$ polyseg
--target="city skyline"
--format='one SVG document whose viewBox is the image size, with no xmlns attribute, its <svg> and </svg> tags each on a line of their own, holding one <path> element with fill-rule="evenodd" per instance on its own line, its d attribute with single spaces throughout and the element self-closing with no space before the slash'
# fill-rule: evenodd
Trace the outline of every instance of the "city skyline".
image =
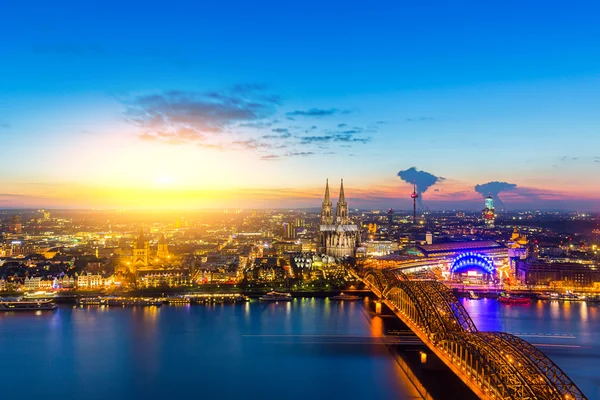
<svg viewBox="0 0 600 400">
<path fill-rule="evenodd" d="M 536 4 L 472 5 L 469 13 L 441 2 L 433 6 L 387 3 L 379 9 L 344 3 L 305 3 L 302 8 L 283 8 L 270 1 L 254 8 L 241 3 L 198 4 L 182 2 L 166 10 L 149 1 L 118 6 L 105 1 L 90 13 L 89 6 L 66 1 L 61 8 L 41 2 L 35 6 L 11 5 L 0 32 L 9 39 L 1 46 L 9 62 L 0 65 L 0 137 L 2 141 L 0 208 L 113 208 L 138 209 L 253 208 L 319 208 L 325 179 L 345 180 L 350 208 L 412 208 L 410 172 L 426 171 L 436 181 L 421 188 L 420 200 L 429 208 L 482 210 L 487 188 L 496 188 L 507 210 L 546 209 L 600 211 L 598 112 L 600 81 L 597 67 L 600 55 L 595 39 L 600 33 L 592 11 L 582 7 L 545 7 L 543 19 Z M 485 186 L 493 181 L 505 186 Z"/>
</svg>

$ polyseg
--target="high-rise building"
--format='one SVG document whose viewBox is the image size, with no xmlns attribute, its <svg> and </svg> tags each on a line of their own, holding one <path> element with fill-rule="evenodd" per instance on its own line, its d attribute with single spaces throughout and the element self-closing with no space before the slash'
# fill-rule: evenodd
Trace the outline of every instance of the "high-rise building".
<svg viewBox="0 0 600 400">
<path fill-rule="evenodd" d="M 486 228 L 494 228 L 495 224 L 495 213 L 493 197 L 490 195 L 485 198 L 485 207 L 482 212 L 482 215 Z"/>
<path fill-rule="evenodd" d="M 285 222 L 283 225 L 284 232 L 283 233 L 284 239 L 296 239 L 297 235 L 297 228 L 295 224 L 293 223 Z"/>
<path fill-rule="evenodd" d="M 327 180 L 324 200 L 322 204 L 321 219 L 321 223 L 319 231 L 319 251 L 333 257 L 337 257 L 354 256 L 360 240 L 358 226 L 352 223 L 348 214 L 348 205 L 345 199 L 344 188 L 342 179 L 338 202 L 336 206 L 335 219 L 332 213 L 332 204 L 330 198 L 329 188 Z"/>
</svg>

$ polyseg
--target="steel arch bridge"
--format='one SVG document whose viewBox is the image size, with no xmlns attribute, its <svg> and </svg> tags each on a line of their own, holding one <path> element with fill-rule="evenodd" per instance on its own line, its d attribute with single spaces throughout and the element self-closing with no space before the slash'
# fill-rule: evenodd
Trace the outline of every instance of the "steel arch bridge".
<svg viewBox="0 0 600 400">
<path fill-rule="evenodd" d="M 428 280 L 411 280 L 399 270 L 372 270 L 363 275 L 363 281 L 458 377 L 482 399 L 531 400 L 559 400 L 587 399 L 581 391 L 560 368 L 539 350 L 529 343 L 513 335 L 502 332 L 479 332 L 465 309 L 450 289 L 438 281 Z"/>
</svg>

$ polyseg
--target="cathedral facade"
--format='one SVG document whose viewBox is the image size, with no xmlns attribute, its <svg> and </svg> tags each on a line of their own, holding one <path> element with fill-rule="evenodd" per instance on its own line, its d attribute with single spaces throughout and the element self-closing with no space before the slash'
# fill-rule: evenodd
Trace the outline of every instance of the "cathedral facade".
<svg viewBox="0 0 600 400">
<path fill-rule="evenodd" d="M 360 236 L 358 226 L 351 221 L 348 214 L 348 206 L 345 197 L 343 183 L 342 179 L 338 201 L 335 211 L 335 216 L 333 213 L 333 208 L 330 197 L 328 182 L 326 183 L 325 196 L 322 204 L 321 221 L 319 232 L 319 246 L 318 251 L 323 254 L 334 257 L 339 257 L 354 256 L 360 240 Z"/>
</svg>

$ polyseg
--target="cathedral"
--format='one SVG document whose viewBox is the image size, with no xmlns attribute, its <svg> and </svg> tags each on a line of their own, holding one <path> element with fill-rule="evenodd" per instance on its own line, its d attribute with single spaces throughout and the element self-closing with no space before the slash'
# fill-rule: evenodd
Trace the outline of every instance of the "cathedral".
<svg viewBox="0 0 600 400">
<path fill-rule="evenodd" d="M 342 179 L 338 201 L 334 216 L 333 209 L 330 197 L 328 181 L 326 183 L 325 196 L 322 204 L 321 221 L 319 232 L 319 252 L 334 257 L 354 256 L 360 240 L 360 236 L 358 226 L 352 223 L 348 215 L 348 206 L 345 197 L 343 183 Z"/>
</svg>

